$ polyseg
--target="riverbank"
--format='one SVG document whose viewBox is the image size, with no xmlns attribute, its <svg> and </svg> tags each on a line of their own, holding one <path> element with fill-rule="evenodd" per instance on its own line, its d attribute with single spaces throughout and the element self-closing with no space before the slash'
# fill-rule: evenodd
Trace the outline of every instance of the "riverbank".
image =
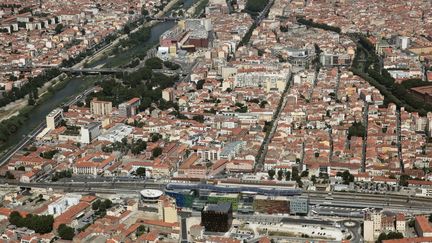
<svg viewBox="0 0 432 243">
<path fill-rule="evenodd" d="M 43 94 L 35 105 L 29 105 L 20 110 L 18 115 L 14 116 L 9 119 L 0 122 L 0 151 L 5 152 L 7 148 L 17 143 L 44 120 L 46 115 L 51 111 L 77 95 L 75 94 L 82 92 L 93 85 L 99 78 L 91 75 L 90 77 L 80 78 L 69 77 L 55 84 L 50 90 Z"/>
<path fill-rule="evenodd" d="M 92 67 L 99 64 L 100 60 L 104 60 L 105 59 L 113 54 L 113 49 L 118 48 L 121 41 L 127 39 L 129 35 L 141 30 L 143 28 L 150 28 L 161 22 L 156 20 L 152 20 L 139 26 L 134 29 L 128 34 L 124 34 L 119 37 L 114 41 L 94 55 L 81 61 L 77 67 L 87 66 Z M 155 15 L 156 18 L 161 17 L 174 9 L 178 5 L 181 0 L 171 0 L 164 8 L 164 9 Z M 120 65 L 125 62 L 119 62 Z M 110 65 L 111 68 L 115 66 Z"/>
<path fill-rule="evenodd" d="M 0 122 L 11 118 L 11 117 L 19 115 L 21 110 L 28 106 L 28 102 L 29 96 L 27 95 L 23 98 L 15 101 L 11 103 L 4 107 L 0 108 Z M 87 63 L 92 60 L 100 58 L 104 58 L 105 53 L 112 50 L 122 39 L 126 39 L 128 36 L 128 34 L 124 34 L 112 42 L 108 44 L 97 52 L 90 56 L 85 58 L 78 63 L 73 66 L 77 68 L 82 67 Z M 42 87 L 38 89 L 38 93 L 42 96 L 47 92 L 49 88 L 56 84 L 57 82 L 61 82 L 63 80 L 59 80 L 59 76 L 45 83 Z M 167 4 L 164 9 L 155 15 L 156 17 L 160 17 L 172 10 L 172 8 L 178 5 L 181 0 L 174 0 Z M 151 21 L 139 26 L 130 32 L 132 33 L 144 27 L 151 27 L 158 23 L 158 21 Z"/>
<path fill-rule="evenodd" d="M 14 114 L 10 119 L 0 122 L 0 141 L 3 140 L 0 145 L 0 151 L 5 149 L 17 143 L 33 129 L 41 123 L 49 112 L 55 108 L 61 106 L 68 98 L 75 97 L 80 90 L 79 86 L 86 83 L 89 88 L 88 79 L 98 80 L 98 76 L 90 76 L 87 78 L 82 78 L 82 77 L 66 79 L 61 81 L 62 82 L 56 81 L 54 86 L 47 88 L 53 91 L 47 93 L 43 92 L 40 97 L 38 102 L 33 106 L 27 106 L 28 99 L 25 99 L 25 106 L 21 108 L 19 112 Z M 151 48 L 155 42 L 159 40 L 159 36 L 166 31 L 174 26 L 176 22 L 161 22 L 155 21 L 151 28 L 151 34 L 150 39 L 131 47 L 129 51 L 133 53 L 138 48 Z M 184 0 L 184 7 L 189 8 L 192 4 L 192 0 Z M 165 13 L 169 11 L 172 6 L 180 0 L 175 0 L 166 8 L 168 9 Z M 97 65 L 104 65 L 108 60 L 104 59 Z M 30 119 L 29 113 L 31 113 L 31 119 Z M 4 133 L 1 132 L 2 128 L 3 128 Z M 8 129 L 12 127 L 14 129 Z M 85 62 L 84 60 L 80 62 Z"/>
</svg>

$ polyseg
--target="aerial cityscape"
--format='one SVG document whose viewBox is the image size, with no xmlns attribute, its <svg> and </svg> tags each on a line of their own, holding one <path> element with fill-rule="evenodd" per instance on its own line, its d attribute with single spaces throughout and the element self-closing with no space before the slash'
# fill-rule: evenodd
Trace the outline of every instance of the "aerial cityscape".
<svg viewBox="0 0 432 243">
<path fill-rule="evenodd" d="M 427 0 L 111 0 L 0 0 L 0 242 L 41 243 L 57 242 L 142 243 L 198 242 L 213 243 L 334 242 L 421 243 L 432 242 L 432 1 Z"/>
</svg>

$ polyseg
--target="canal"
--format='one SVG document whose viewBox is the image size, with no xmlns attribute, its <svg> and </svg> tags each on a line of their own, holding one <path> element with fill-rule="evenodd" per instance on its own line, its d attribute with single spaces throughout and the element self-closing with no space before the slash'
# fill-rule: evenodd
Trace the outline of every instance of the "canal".
<svg viewBox="0 0 432 243">
<path fill-rule="evenodd" d="M 41 104 L 37 106 L 31 111 L 28 119 L 20 126 L 15 134 L 10 137 L 3 148 L 6 148 L 16 144 L 25 136 L 43 121 L 48 113 L 57 107 L 61 106 L 61 105 L 89 87 L 93 85 L 93 83 L 99 79 L 97 76 L 90 76 L 86 78 L 82 77 L 74 77 L 62 88 L 56 91 Z M 159 40 L 159 36 L 166 31 L 172 28 L 177 23 L 170 21 L 168 22 L 160 22 L 152 26 L 151 31 L 151 37 L 145 42 L 139 44 L 128 49 L 126 53 L 132 53 L 143 48 L 148 48 L 155 44 Z M 183 3 L 183 9 L 188 9 L 196 0 L 181 0 Z M 104 65 L 109 60 L 116 59 L 117 55 L 108 59 L 100 60 L 97 65 Z M 124 53 L 120 53 L 120 59 Z M 170 15 L 169 11 L 166 15 Z"/>
</svg>

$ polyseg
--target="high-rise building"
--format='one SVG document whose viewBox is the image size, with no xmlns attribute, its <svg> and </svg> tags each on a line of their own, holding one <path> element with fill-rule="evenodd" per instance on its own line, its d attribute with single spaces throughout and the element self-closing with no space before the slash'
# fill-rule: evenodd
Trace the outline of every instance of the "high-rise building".
<svg viewBox="0 0 432 243">
<path fill-rule="evenodd" d="M 108 115 L 112 113 L 112 102 L 106 101 L 100 101 L 96 99 L 93 99 L 90 104 L 90 110 L 92 114 L 99 115 Z"/>
<path fill-rule="evenodd" d="M 206 231 L 213 232 L 228 232 L 231 227 L 232 222 L 233 218 L 231 203 L 222 203 L 220 204 L 210 204 L 205 206 L 201 213 L 201 223 L 205 228 Z"/>
<path fill-rule="evenodd" d="M 134 98 L 130 100 L 119 105 L 119 115 L 125 117 L 130 117 L 136 115 L 138 111 L 138 109 L 141 103 L 139 98 Z"/>
<path fill-rule="evenodd" d="M 81 127 L 81 142 L 87 144 L 88 144 L 100 135 L 100 131 L 101 123 L 99 122 L 93 122 L 86 125 L 82 126 Z"/>
<path fill-rule="evenodd" d="M 60 123 L 63 118 L 63 110 L 59 108 L 52 110 L 46 117 L 46 120 L 47 128 L 51 129 L 49 130 L 54 130 L 59 123 Z"/>
</svg>

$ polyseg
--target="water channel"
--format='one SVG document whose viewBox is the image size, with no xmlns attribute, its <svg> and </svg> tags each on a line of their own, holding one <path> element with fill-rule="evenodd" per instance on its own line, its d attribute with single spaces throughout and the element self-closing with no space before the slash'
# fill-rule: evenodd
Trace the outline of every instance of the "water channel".
<svg viewBox="0 0 432 243">
<path fill-rule="evenodd" d="M 94 78 L 75 77 L 70 80 L 62 89 L 55 91 L 53 95 L 48 98 L 41 104 L 36 107 L 30 112 L 29 119 L 26 120 L 14 135 L 9 138 L 5 146 L 8 147 L 18 143 L 21 139 L 29 133 L 44 120 L 47 114 L 54 109 L 62 105 L 63 103 L 72 98 L 87 88 L 93 85 L 93 81 L 95 81 L 99 78 L 95 75 Z M 129 49 L 128 52 L 130 52 L 153 45 L 158 41 L 161 34 L 170 29 L 177 23 L 170 21 L 168 22 L 160 22 L 152 26 L 151 31 L 151 37 L 147 41 L 140 44 Z M 179 0 L 183 2 L 183 9 L 189 8 L 194 2 L 194 0 Z M 108 59 L 98 61 L 98 65 L 103 65 Z M 170 13 L 165 14 L 169 15 Z"/>
</svg>

